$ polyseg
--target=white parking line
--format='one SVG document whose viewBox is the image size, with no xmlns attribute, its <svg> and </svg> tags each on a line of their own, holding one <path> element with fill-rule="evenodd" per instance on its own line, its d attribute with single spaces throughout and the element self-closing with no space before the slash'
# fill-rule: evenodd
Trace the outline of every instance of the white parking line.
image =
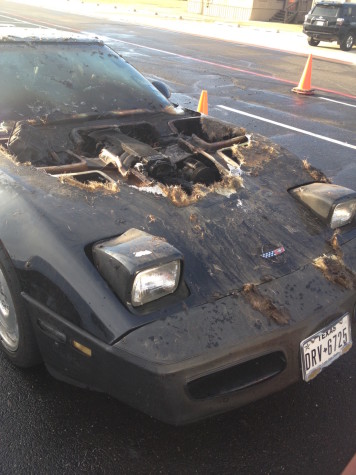
<svg viewBox="0 0 356 475">
<path fill-rule="evenodd" d="M 41 28 L 49 29 L 52 27 L 46 25 L 32 22 L 27 20 L 23 20 L 17 17 L 15 17 L 4 15 L 0 10 L 0 18 L 5 18 L 11 20 L 12 20 L 16 23 L 26 24 L 36 26 L 34 27 Z M 56 25 L 56 28 L 60 29 L 64 29 L 72 31 L 74 30 L 72 28 L 68 28 L 64 26 L 62 26 Z"/>
<path fill-rule="evenodd" d="M 324 136 L 317 134 L 311 132 L 303 129 L 301 129 L 281 123 L 252 114 L 222 105 L 218 105 L 219 108 L 238 114 L 253 118 L 262 121 L 284 128 L 313 137 L 342 146 L 356 150 L 356 145 L 354 145 Z"/>
<path fill-rule="evenodd" d="M 356 108 L 356 105 L 351 104 L 335 100 L 329 98 L 321 97 L 317 97 L 320 99 L 327 101 L 336 103 L 350 107 L 352 107 Z"/>
<path fill-rule="evenodd" d="M 8 20 L 14 20 L 16 24 L 17 23 L 26 24 L 32 25 L 38 27 L 38 24 L 29 22 L 30 21 L 25 21 L 20 19 L 5 15 L 1 14 L 0 17 L 0 18 L 4 18 Z M 9 25 L 12 26 L 14 25 Z M 45 28 L 47 28 L 46 26 Z"/>
</svg>

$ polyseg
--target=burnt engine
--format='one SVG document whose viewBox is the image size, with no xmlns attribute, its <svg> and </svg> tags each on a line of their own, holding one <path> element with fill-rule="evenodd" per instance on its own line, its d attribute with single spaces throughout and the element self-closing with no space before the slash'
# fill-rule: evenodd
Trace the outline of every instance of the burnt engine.
<svg viewBox="0 0 356 475">
<path fill-rule="evenodd" d="M 165 186 L 181 186 L 184 191 L 189 194 L 195 184 L 212 185 L 239 168 L 239 162 L 234 147 L 247 144 L 248 140 L 243 129 L 206 117 L 188 117 L 167 122 L 158 126 L 147 122 L 125 123 L 86 123 L 79 127 L 67 124 L 46 126 L 30 123 L 25 121 L 17 123 L 8 141 L 8 149 L 22 163 L 27 162 L 54 175 L 69 175 L 82 182 L 95 181 L 103 182 L 124 180 L 129 184 L 139 186 L 149 186 L 157 182 Z"/>
</svg>

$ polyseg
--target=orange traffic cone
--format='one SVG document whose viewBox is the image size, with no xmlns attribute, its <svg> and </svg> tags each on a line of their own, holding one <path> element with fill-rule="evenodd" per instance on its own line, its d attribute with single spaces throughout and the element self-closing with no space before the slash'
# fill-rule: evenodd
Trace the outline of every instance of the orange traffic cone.
<svg viewBox="0 0 356 475">
<path fill-rule="evenodd" d="M 307 61 L 302 75 L 299 83 L 298 86 L 292 89 L 292 92 L 295 92 L 299 94 L 310 95 L 314 94 L 314 89 L 311 89 L 311 84 L 312 62 L 312 55 L 310 54 Z"/>
<path fill-rule="evenodd" d="M 199 112 L 203 114 L 208 115 L 208 94 L 206 90 L 202 90 L 197 110 L 197 112 Z"/>
</svg>

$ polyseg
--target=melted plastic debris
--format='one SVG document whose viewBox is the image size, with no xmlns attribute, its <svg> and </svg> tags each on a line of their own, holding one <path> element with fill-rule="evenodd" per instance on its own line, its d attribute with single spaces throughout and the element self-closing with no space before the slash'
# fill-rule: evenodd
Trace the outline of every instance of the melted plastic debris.
<svg viewBox="0 0 356 475">
<path fill-rule="evenodd" d="M 278 309 L 270 299 L 262 295 L 259 291 L 256 285 L 252 284 L 246 284 L 243 288 L 242 294 L 255 311 L 256 310 L 266 317 L 271 319 L 280 325 L 284 325 L 289 322 L 290 318 L 286 310 Z"/>
</svg>

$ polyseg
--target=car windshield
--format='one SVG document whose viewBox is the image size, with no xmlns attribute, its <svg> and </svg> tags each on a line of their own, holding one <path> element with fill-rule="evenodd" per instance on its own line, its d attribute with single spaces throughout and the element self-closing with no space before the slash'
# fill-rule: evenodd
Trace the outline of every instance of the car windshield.
<svg viewBox="0 0 356 475">
<path fill-rule="evenodd" d="M 339 6 L 331 5 L 316 5 L 312 12 L 313 15 L 324 16 L 331 17 L 335 17 L 335 18 L 339 16 L 340 7 Z"/>
<path fill-rule="evenodd" d="M 156 89 L 151 83 L 111 49 L 100 44 L 66 42 L 38 43 L 13 42 L 0 44 L 0 120 L 15 120 L 46 116 L 53 114 L 64 114 L 68 116 L 84 113 L 101 113 L 111 111 L 146 110 L 154 112 L 163 110 L 171 104 Z"/>
</svg>

